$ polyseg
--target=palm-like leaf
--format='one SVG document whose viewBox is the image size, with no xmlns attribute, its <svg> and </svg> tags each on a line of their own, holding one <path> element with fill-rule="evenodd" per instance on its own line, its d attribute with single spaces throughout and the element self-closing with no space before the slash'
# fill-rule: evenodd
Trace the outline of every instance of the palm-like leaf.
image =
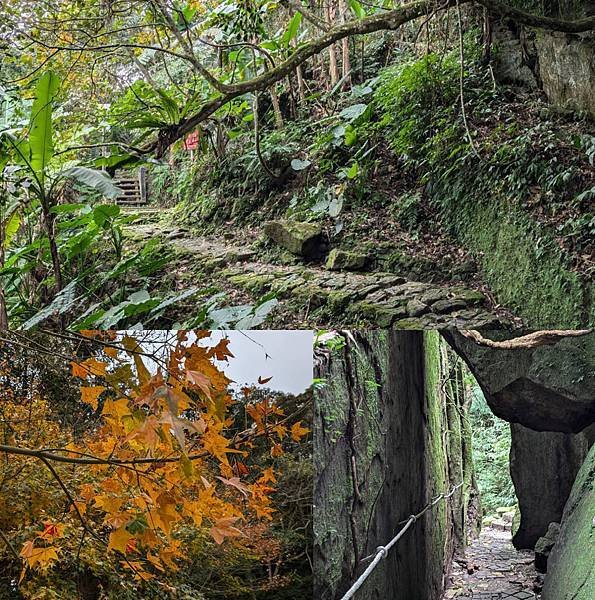
<svg viewBox="0 0 595 600">
<path fill-rule="evenodd" d="M 59 176 L 73 179 L 84 185 L 100 192 L 106 197 L 115 198 L 121 194 L 122 190 L 116 186 L 108 175 L 101 171 L 96 170 L 84 167 L 73 167 L 63 171 Z"/>
<path fill-rule="evenodd" d="M 54 154 L 52 116 L 52 105 L 59 87 L 59 78 L 53 71 L 47 71 L 38 81 L 36 89 L 36 97 L 32 107 L 32 112 L 29 135 L 30 165 L 42 188 L 45 180 L 45 173 L 47 166 Z"/>
</svg>

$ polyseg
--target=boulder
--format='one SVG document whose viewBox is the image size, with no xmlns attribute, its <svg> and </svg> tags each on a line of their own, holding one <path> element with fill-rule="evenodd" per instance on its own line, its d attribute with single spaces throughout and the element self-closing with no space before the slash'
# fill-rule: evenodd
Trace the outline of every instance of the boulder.
<svg viewBox="0 0 595 600">
<path fill-rule="evenodd" d="M 482 389 L 490 408 L 500 418 L 539 431 L 579 432 L 595 422 L 595 333 L 579 337 L 564 338 L 552 345 L 545 345 L 529 348 L 500 349 L 484 346 L 453 331 L 443 333 L 449 343 L 467 363 Z M 509 333 L 489 332 L 492 339 L 507 339 L 511 337 Z M 438 311 L 435 303 L 431 309 Z"/>
<path fill-rule="evenodd" d="M 267 222 L 264 227 L 264 231 L 265 235 L 276 243 L 295 255 L 310 259 L 320 259 L 326 252 L 327 246 L 326 239 L 323 233 L 320 225 L 304 222 L 284 221 L 280 220 Z"/>
<path fill-rule="evenodd" d="M 365 254 L 337 249 L 333 249 L 329 254 L 325 267 L 330 270 L 342 270 L 355 271 L 364 269 L 366 265 L 368 258 Z"/>
<path fill-rule="evenodd" d="M 466 308 L 466 301 L 456 298 L 445 298 L 447 299 L 440 300 L 436 302 L 432 305 L 432 310 L 437 313 L 448 313 L 457 310 Z"/>
<path fill-rule="evenodd" d="M 542 600 L 592 600 L 595 596 L 595 548 L 594 544 L 595 532 L 595 448 L 594 445 L 580 470 L 563 513 L 558 539 L 548 559 L 548 570 L 543 589 Z"/>
<path fill-rule="evenodd" d="M 519 549 L 533 549 L 539 538 L 545 535 L 551 522 L 560 522 L 565 504 L 571 491 L 576 476 L 595 436 L 595 426 L 580 434 L 568 434 L 553 432 L 537 432 L 513 423 L 511 430 L 510 471 L 519 505 L 520 522 L 513 536 L 513 545 Z"/>
<path fill-rule="evenodd" d="M 408 301 L 407 306 L 407 312 L 410 316 L 415 317 L 421 316 L 429 312 L 430 308 L 426 304 L 419 300 L 414 298 L 414 299 Z"/>
<path fill-rule="evenodd" d="M 535 569 L 542 573 L 547 573 L 547 566 L 548 558 L 557 540 L 560 529 L 560 524 L 555 522 L 550 524 L 544 537 L 539 538 L 535 546 Z"/>
</svg>

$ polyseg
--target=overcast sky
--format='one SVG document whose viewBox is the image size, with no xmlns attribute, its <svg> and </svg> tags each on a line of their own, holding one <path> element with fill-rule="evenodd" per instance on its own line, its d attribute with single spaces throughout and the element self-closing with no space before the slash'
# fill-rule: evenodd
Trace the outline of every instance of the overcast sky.
<svg viewBox="0 0 595 600">
<path fill-rule="evenodd" d="M 222 364 L 226 375 L 240 387 L 244 385 L 257 384 L 259 377 L 273 377 L 265 386 L 271 389 L 297 394 L 304 391 L 311 385 L 313 376 L 313 346 L 314 332 L 309 330 L 265 330 L 243 331 L 232 330 L 228 331 L 214 331 L 209 339 L 209 344 L 218 342 L 223 336 L 230 339 L 229 349 L 234 355 L 227 365 Z"/>
</svg>

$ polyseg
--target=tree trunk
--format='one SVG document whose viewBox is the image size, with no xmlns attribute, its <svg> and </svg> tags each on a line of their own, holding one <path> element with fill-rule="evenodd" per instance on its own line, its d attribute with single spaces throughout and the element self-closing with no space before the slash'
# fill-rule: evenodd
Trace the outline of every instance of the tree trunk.
<svg viewBox="0 0 595 600">
<path fill-rule="evenodd" d="M 347 90 L 351 88 L 351 71 L 350 50 L 349 46 L 350 38 L 347 37 L 342 39 L 342 77 L 344 80 L 343 89 Z M 340 23 L 346 23 L 348 18 L 347 16 L 348 10 L 347 4 L 345 0 L 339 0 Z"/>
<path fill-rule="evenodd" d="M 329 70 L 330 80 L 329 89 L 333 89 L 339 81 L 339 74 L 337 57 L 335 44 L 334 43 L 329 46 Z M 326 9 L 326 16 L 327 22 L 332 23 L 336 13 L 336 9 L 332 0 L 329 0 Z"/>
</svg>

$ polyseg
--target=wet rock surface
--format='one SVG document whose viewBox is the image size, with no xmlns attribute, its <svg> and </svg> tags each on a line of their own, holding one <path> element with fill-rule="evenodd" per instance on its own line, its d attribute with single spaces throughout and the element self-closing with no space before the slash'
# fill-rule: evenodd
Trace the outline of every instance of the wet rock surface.
<svg viewBox="0 0 595 600">
<path fill-rule="evenodd" d="M 548 569 L 543 590 L 543 600 L 592 600 L 595 596 L 595 549 L 594 545 L 595 531 L 595 445 L 590 451 L 577 476 L 563 514 L 559 535 L 548 560 Z"/>
<path fill-rule="evenodd" d="M 510 470 L 520 508 L 520 524 L 513 538 L 514 545 L 518 548 L 533 549 L 539 538 L 545 535 L 550 524 L 561 520 L 564 507 L 570 494 L 576 476 L 587 455 L 595 433 L 595 426 L 579 434 L 570 434 L 551 432 L 537 432 L 514 423 L 511 430 Z"/>
<path fill-rule="evenodd" d="M 538 539 L 535 546 L 535 566 L 538 571 L 543 573 L 547 572 L 547 564 L 549 556 L 558 538 L 560 530 L 560 523 L 550 523 L 546 535 Z"/>
<path fill-rule="evenodd" d="M 534 589 L 535 579 L 537 575 L 533 565 L 533 553 L 526 551 L 516 551 L 512 545 L 509 531 L 488 527 L 483 529 L 479 537 L 468 546 L 464 554 L 454 559 L 452 574 L 442 600 L 470 598 L 477 600 L 533 600 L 541 597 Z"/>
</svg>

